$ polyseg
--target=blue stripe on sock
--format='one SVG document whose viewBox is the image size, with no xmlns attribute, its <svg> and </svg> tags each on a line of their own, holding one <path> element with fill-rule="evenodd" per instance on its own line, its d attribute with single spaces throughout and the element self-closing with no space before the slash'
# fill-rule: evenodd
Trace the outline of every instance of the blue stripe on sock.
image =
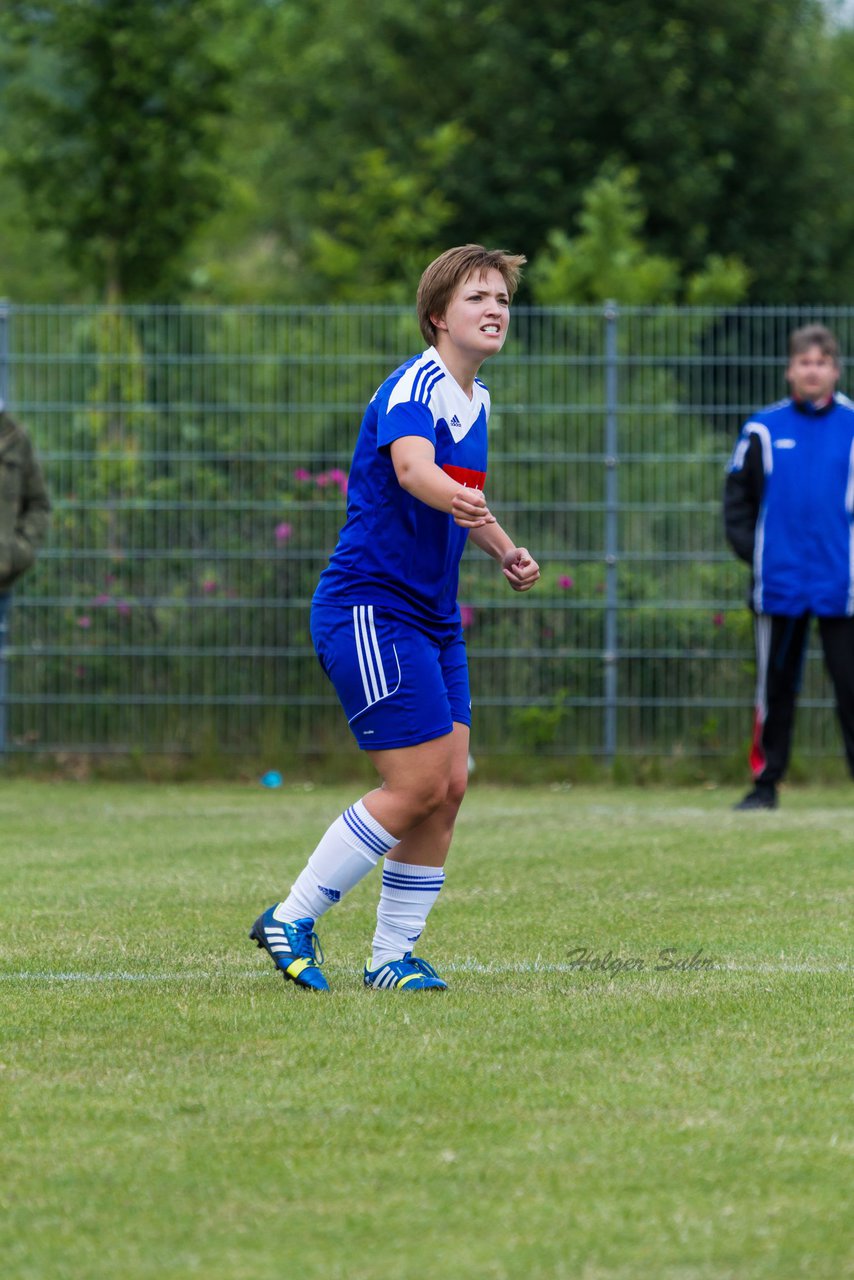
<svg viewBox="0 0 854 1280">
<path fill-rule="evenodd" d="M 443 868 L 425 868 L 422 874 L 412 872 L 408 870 L 404 871 L 398 869 L 401 864 L 390 858 L 384 865 L 384 874 L 407 880 L 438 879 L 445 879 L 445 874 Z"/>
<path fill-rule="evenodd" d="M 407 876 L 387 871 L 384 867 L 382 879 L 383 885 L 390 888 L 415 891 L 433 891 L 437 892 L 442 888 L 445 876 L 433 877 Z"/>
<path fill-rule="evenodd" d="M 371 830 L 366 825 L 358 816 L 351 807 L 343 813 L 343 819 L 353 833 L 366 847 L 379 856 L 384 855 L 393 844 L 389 845 Z"/>
<path fill-rule="evenodd" d="M 396 871 L 393 859 L 391 863 L 385 862 L 383 872 L 384 877 L 393 878 L 410 882 L 421 882 L 427 880 L 444 880 L 444 873 L 440 870 L 434 871 L 429 874 L 423 875 L 414 875 L 403 872 Z"/>
<path fill-rule="evenodd" d="M 385 855 L 397 842 L 394 838 L 377 832 L 371 827 L 355 812 L 355 808 L 353 806 L 347 811 L 367 842 L 369 839 L 377 842 Z"/>
</svg>

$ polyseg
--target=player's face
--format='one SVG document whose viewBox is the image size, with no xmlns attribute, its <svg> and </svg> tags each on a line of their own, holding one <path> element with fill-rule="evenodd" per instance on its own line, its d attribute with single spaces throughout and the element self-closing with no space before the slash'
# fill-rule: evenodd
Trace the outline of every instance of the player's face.
<svg viewBox="0 0 854 1280">
<path fill-rule="evenodd" d="M 822 352 L 820 346 L 814 345 L 791 358 L 786 374 L 792 394 L 796 399 L 812 401 L 822 401 L 832 396 L 840 375 L 839 367 L 832 357 Z"/>
<path fill-rule="evenodd" d="M 442 344 L 448 342 L 462 354 L 474 358 L 479 362 L 500 351 L 506 337 L 509 323 L 510 305 L 506 284 L 500 272 L 494 268 L 482 273 L 473 273 L 455 289 L 444 316 L 434 320 Z"/>
</svg>

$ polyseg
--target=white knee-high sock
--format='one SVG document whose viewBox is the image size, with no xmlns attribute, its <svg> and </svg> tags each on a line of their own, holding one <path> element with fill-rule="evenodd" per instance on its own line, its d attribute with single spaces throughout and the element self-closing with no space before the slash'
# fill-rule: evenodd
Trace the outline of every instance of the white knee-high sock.
<svg viewBox="0 0 854 1280">
<path fill-rule="evenodd" d="M 360 799 L 336 819 L 324 835 L 293 885 L 287 898 L 275 908 L 274 917 L 278 920 L 288 922 L 306 918 L 315 920 L 339 900 L 376 866 L 379 858 L 396 846 L 398 840 L 387 832 L 369 813 Z"/>
<path fill-rule="evenodd" d="M 424 928 L 428 914 L 435 902 L 444 882 L 443 868 L 402 863 L 386 858 L 383 869 L 381 894 L 377 909 L 377 924 L 373 942 L 371 968 L 375 969 L 387 962 L 401 958 L 414 947 Z"/>
</svg>

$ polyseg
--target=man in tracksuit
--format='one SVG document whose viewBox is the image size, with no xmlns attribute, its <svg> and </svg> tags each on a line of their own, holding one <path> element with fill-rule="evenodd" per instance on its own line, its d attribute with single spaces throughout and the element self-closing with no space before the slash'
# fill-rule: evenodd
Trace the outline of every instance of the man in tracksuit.
<svg viewBox="0 0 854 1280">
<path fill-rule="evenodd" d="M 771 809 L 777 806 L 777 786 L 786 770 L 811 616 L 817 618 L 826 666 L 833 684 L 848 765 L 854 775 L 854 404 L 836 390 L 840 369 L 836 338 L 824 325 L 809 325 L 790 334 L 787 375 L 791 396 L 756 413 L 745 424 L 728 466 L 724 498 L 725 535 L 738 556 L 753 567 L 750 603 L 754 613 L 757 675 L 754 729 L 750 757 L 755 786 L 735 808 L 743 810 Z"/>
</svg>

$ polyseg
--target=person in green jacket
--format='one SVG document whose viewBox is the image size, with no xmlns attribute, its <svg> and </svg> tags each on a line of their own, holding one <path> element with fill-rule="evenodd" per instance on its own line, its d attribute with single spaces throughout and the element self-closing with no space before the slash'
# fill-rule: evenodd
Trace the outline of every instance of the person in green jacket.
<svg viewBox="0 0 854 1280">
<path fill-rule="evenodd" d="M 32 566 L 48 525 L 50 505 L 42 472 L 31 441 L 25 430 L 6 412 L 4 404 L 0 400 L 0 752 L 5 746 L 6 663 L 13 584 Z"/>
</svg>

